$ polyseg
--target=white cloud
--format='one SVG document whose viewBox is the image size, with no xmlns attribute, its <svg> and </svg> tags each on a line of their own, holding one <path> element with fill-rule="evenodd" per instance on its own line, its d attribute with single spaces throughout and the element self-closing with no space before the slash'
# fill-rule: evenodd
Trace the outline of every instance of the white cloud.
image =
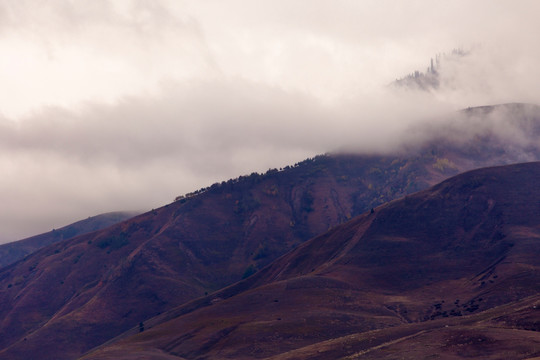
<svg viewBox="0 0 540 360">
<path fill-rule="evenodd" d="M 294 163 L 306 157 L 340 148 L 380 151 L 397 146 L 410 124 L 464 107 L 511 101 L 539 102 L 538 68 L 540 52 L 535 39 L 540 27 L 535 18 L 539 5 L 534 1 L 367 1 L 154 1 L 46 1 L 17 0 L 0 2 L 0 113 L 5 114 L 0 120 L 0 195 L 5 205 L 0 215 L 1 241 L 35 234 L 99 212 L 156 207 L 172 200 L 175 196 L 238 175 Z M 441 70 L 443 86 L 438 92 L 401 91 L 387 87 L 388 83 L 417 69 L 423 71 L 432 55 L 458 47 L 474 49 L 471 55 L 460 62 L 447 62 Z"/>
</svg>

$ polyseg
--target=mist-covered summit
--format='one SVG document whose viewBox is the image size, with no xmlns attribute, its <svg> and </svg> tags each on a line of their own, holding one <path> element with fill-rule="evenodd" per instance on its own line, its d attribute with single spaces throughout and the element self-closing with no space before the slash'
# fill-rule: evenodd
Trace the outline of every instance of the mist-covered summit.
<svg viewBox="0 0 540 360">
<path fill-rule="evenodd" d="M 441 71 L 447 63 L 459 61 L 464 57 L 468 56 L 470 52 L 460 49 L 454 49 L 449 53 L 436 54 L 435 58 L 431 58 L 429 64 L 424 72 L 422 71 L 416 70 L 409 74 L 392 82 L 391 85 L 396 87 L 427 91 L 433 90 L 437 90 L 441 85 L 442 80 L 440 74 Z"/>
</svg>

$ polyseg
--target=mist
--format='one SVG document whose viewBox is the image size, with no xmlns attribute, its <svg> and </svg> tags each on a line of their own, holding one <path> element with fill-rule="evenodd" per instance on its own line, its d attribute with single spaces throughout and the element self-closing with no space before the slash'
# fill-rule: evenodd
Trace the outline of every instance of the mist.
<svg viewBox="0 0 540 360">
<path fill-rule="evenodd" d="M 17 240 L 99 213 L 118 210 L 147 210 L 167 204 L 177 196 L 236 176 L 282 167 L 322 153 L 345 151 L 388 153 L 443 132 L 453 114 L 468 107 L 513 102 L 540 103 L 539 63 L 540 51 L 534 39 L 540 28 L 533 16 L 539 6 L 533 1 L 514 4 L 508 1 L 446 2 L 415 1 L 406 5 L 396 1 L 339 2 L 265 2 L 261 1 L 205 2 L 132 1 L 83 3 L 67 1 L 53 1 L 36 5 L 28 0 L 0 4 L 0 73 L 4 81 L 0 95 L 0 195 L 4 203 L 0 212 L 0 242 Z M 424 90 L 392 86 L 393 81 L 417 70 L 424 72 L 432 57 L 459 48 L 468 54 L 458 59 L 448 58 L 440 63 L 438 88 Z M 512 142 L 532 141 L 523 134 L 510 131 L 507 115 L 500 115 L 495 130 L 467 121 L 454 121 L 456 133 L 469 136 L 488 131 L 512 135 Z"/>
</svg>

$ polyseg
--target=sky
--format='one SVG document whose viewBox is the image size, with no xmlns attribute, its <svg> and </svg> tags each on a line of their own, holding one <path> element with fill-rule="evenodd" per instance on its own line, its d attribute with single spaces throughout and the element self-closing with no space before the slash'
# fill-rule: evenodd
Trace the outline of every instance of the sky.
<svg viewBox="0 0 540 360">
<path fill-rule="evenodd" d="M 147 210 L 167 204 L 177 196 L 237 176 L 285 166 L 322 153 L 351 149 L 364 152 L 389 150 L 406 137 L 407 129 L 421 121 L 432 120 L 465 107 L 510 102 L 540 103 L 540 89 L 539 2 L 520 0 L 431 1 L 349 0 L 215 0 L 91 0 L 0 0 L 0 243 L 28 237 L 100 213 L 119 210 Z M 437 54 L 450 54 L 456 48 L 468 53 L 460 58 L 445 57 L 440 69 L 441 87 L 427 91 L 397 88 L 388 84 L 417 70 L 424 71 Z"/>
</svg>

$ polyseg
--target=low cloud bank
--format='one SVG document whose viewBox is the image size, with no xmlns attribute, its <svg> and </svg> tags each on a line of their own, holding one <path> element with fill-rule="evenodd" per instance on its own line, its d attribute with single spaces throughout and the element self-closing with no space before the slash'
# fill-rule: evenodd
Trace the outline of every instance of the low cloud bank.
<svg viewBox="0 0 540 360">
<path fill-rule="evenodd" d="M 32 235 L 97 213 L 118 210 L 143 210 L 164 205 L 179 195 L 238 175 L 285 166 L 328 151 L 390 152 L 448 131 L 442 126 L 450 115 L 468 107 L 514 102 L 540 103 L 540 48 L 535 44 L 540 25 L 536 18 L 539 8 L 537 1 L 459 1 L 445 2 L 419 1 L 412 3 L 389 1 L 320 1 L 278 2 L 234 0 L 228 3 L 191 1 L 95 1 L 84 3 L 54 0 L 38 4 L 29 0 L 0 3 L 0 75 L 4 83 L 0 92 L 0 196 L 4 204 L 0 212 L 0 242 Z M 440 87 L 426 91 L 388 86 L 394 80 L 416 70 L 424 71 L 435 54 L 461 47 L 470 53 L 467 57 L 443 62 L 439 70 Z M 511 136 L 517 147 L 531 140 L 523 132 L 506 128 L 507 115 L 501 115 L 502 120 L 492 119 L 490 125 Z M 487 130 L 478 122 L 454 119 L 456 139 Z"/>
<path fill-rule="evenodd" d="M 478 116 L 475 121 L 453 116 L 452 125 L 448 125 L 449 114 L 455 114 L 454 105 L 441 102 L 435 94 L 415 91 L 389 89 L 385 97 L 359 98 L 334 106 L 321 104 L 316 97 L 251 82 L 237 81 L 188 84 L 168 84 L 159 97 L 127 97 L 114 105 L 88 104 L 77 112 L 59 108 L 49 108 L 17 122 L 6 120 L 0 121 L 0 166 L 4 171 L 0 192 L 4 205 L 0 219 L 4 230 L 3 239 L 10 240 L 48 230 L 53 223 L 57 227 L 72 221 L 102 212 L 117 210 L 143 210 L 164 205 L 179 195 L 229 178 L 291 164 L 320 153 L 346 151 L 365 153 L 386 153 L 398 151 L 404 144 L 419 143 L 442 133 L 451 134 L 460 139 L 491 130 L 512 137 L 516 143 L 532 141 L 520 130 L 516 130 L 508 123 L 509 115 L 502 113 L 488 121 Z"/>
</svg>

